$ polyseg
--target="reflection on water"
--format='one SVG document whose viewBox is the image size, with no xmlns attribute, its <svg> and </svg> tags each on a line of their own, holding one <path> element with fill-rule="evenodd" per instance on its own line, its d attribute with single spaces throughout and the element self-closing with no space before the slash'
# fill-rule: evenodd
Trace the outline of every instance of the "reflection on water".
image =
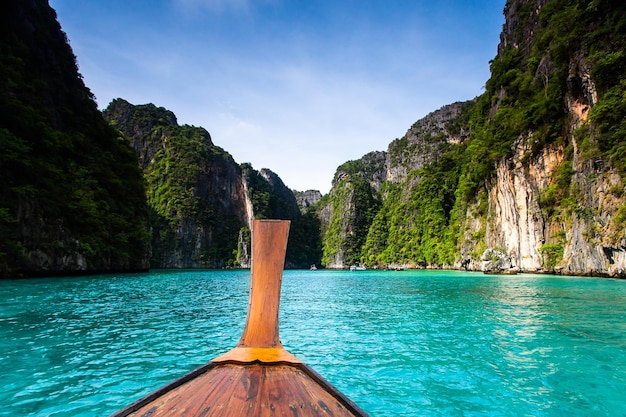
<svg viewBox="0 0 626 417">
<path fill-rule="evenodd" d="M 626 386 L 626 281 L 525 275 L 503 276 L 437 271 L 316 271 L 288 271 L 284 274 L 280 321 L 281 339 L 286 348 L 308 363 L 373 416 L 492 416 L 589 416 L 626 415 L 621 397 Z M 147 274 L 58 279 L 0 281 L 0 385 L 0 416 L 30 415 L 79 416 L 106 415 L 235 346 L 241 334 L 247 309 L 249 271 L 158 271 Z"/>
</svg>

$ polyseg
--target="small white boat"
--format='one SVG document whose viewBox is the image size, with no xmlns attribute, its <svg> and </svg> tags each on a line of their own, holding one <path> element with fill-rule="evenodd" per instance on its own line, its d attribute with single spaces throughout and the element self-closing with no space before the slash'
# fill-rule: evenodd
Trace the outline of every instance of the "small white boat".
<svg viewBox="0 0 626 417">
<path fill-rule="evenodd" d="M 350 266 L 350 271 L 363 271 L 367 269 L 365 266 L 361 265 L 359 266 L 354 265 Z"/>
</svg>

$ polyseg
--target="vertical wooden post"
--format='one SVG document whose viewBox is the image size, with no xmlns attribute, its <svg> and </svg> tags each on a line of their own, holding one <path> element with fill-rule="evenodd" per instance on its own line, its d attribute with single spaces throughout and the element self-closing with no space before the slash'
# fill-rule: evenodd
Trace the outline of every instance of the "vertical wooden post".
<svg viewBox="0 0 626 417">
<path fill-rule="evenodd" d="M 246 325 L 237 347 L 262 348 L 282 347 L 279 337 L 278 319 L 281 287 L 290 222 L 289 220 L 254 220 L 252 231 L 252 257 L 250 295 Z"/>
</svg>

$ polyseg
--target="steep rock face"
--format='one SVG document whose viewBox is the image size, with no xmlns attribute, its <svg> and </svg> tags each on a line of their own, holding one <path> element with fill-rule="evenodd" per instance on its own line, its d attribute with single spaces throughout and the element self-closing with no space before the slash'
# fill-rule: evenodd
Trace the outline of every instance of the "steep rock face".
<svg viewBox="0 0 626 417">
<path fill-rule="evenodd" d="M 45 0 L 1 2 L 0 9 L 0 276 L 54 275 L 116 271 L 147 270 L 150 251 L 145 193 L 135 153 L 103 119 L 89 90 L 84 84 L 78 71 L 74 55 L 52 9 Z"/>
<path fill-rule="evenodd" d="M 623 179 L 612 169 L 600 169 L 593 167 L 593 163 L 589 162 L 581 165 L 576 165 L 577 171 L 574 175 L 573 181 L 579 187 L 580 193 L 577 199 L 579 209 L 572 212 L 570 222 L 567 226 L 562 258 L 556 266 L 557 271 L 567 274 L 626 276 L 626 231 L 614 221 L 625 205 L 624 192 L 619 190 L 624 190 Z"/>
<path fill-rule="evenodd" d="M 387 150 L 386 173 L 385 180 L 401 184 L 406 179 L 409 172 L 420 169 L 430 164 L 439 157 L 447 144 L 458 144 L 466 140 L 469 136 L 469 130 L 466 123 L 467 111 L 473 102 L 468 101 L 450 104 L 430 113 L 413 124 L 403 137 L 390 143 Z"/>
<path fill-rule="evenodd" d="M 292 191 L 296 199 L 297 203 L 300 208 L 301 212 L 304 213 L 311 207 L 315 205 L 322 197 L 321 191 L 316 190 L 309 190 L 305 191 Z"/>
<path fill-rule="evenodd" d="M 555 272 L 572 275 L 594 275 L 623 276 L 626 270 L 625 264 L 626 246 L 622 231 L 616 230 L 613 219 L 625 201 L 616 190 L 623 189 L 622 179 L 614 170 L 600 171 L 589 162 L 574 163 L 575 172 L 570 179 L 578 191 L 574 208 L 557 216 L 551 216 L 541 206 L 542 195 L 553 185 L 558 171 L 567 161 L 563 149 L 558 147 L 547 147 L 529 162 L 522 163 L 526 140 L 519 140 L 515 155 L 498 163 L 495 181 L 489 192 L 489 209 L 485 242 L 487 248 L 504 248 L 512 263 L 511 268 L 519 271 L 530 272 Z M 480 221 L 469 227 L 476 233 L 483 226 Z M 560 253 L 552 253 L 543 249 L 554 249 Z M 471 269 L 484 269 L 474 265 Z"/>
<path fill-rule="evenodd" d="M 592 160 L 580 150 L 594 140 L 593 136 L 583 137 L 584 143 L 576 135 L 577 129 L 589 127 L 591 110 L 599 101 L 598 89 L 592 76 L 593 68 L 586 50 L 581 47 L 571 49 L 568 56 L 545 53 L 540 58 L 535 77 L 545 83 L 547 92 L 549 80 L 562 76 L 564 83 L 563 106 L 566 112 L 561 143 L 543 147 L 539 152 L 531 150 L 534 131 L 523 132 L 515 143 L 513 155 L 498 162 L 495 183 L 489 194 L 489 211 L 486 241 L 489 247 L 505 247 L 514 261 L 514 268 L 524 271 L 546 271 L 570 274 L 624 276 L 625 272 L 626 238 L 619 222 L 614 221 L 617 213 L 624 208 L 624 181 L 619 174 L 604 158 Z M 507 3 L 507 20 L 501 38 L 498 54 L 503 54 L 508 46 L 519 49 L 525 59 L 533 59 L 533 52 L 538 40 L 534 33 L 542 26 L 542 8 L 550 2 L 542 1 L 511 1 Z M 568 199 L 555 205 L 550 199 L 551 194 Z M 567 65 L 567 71 L 559 75 L 558 60 L 564 61 L 561 66 Z M 602 12 L 609 16 L 616 10 L 606 9 Z M 588 17 L 592 28 L 596 24 L 593 17 Z"/>
<path fill-rule="evenodd" d="M 337 169 L 327 203 L 319 209 L 324 246 L 323 251 L 322 264 L 329 268 L 341 269 L 360 262 L 360 249 L 364 243 L 367 231 L 370 226 L 376 209 L 379 202 L 378 195 L 386 170 L 386 154 L 382 152 L 373 152 L 363 156 L 360 160 L 350 161 L 345 163 Z"/>
<path fill-rule="evenodd" d="M 173 113 L 163 108 L 159 108 L 151 104 L 135 106 L 121 99 L 115 99 L 104 112 L 105 118 L 116 128 L 123 132 L 138 152 L 147 183 L 148 201 L 152 212 L 153 244 L 152 268 L 188 268 L 240 266 L 237 256 L 240 230 L 250 225 L 249 201 L 243 181 L 241 169 L 228 153 L 213 144 L 209 134 L 205 129 L 187 125 L 179 126 Z"/>
<path fill-rule="evenodd" d="M 546 242 L 546 228 L 544 216 L 541 211 L 540 202 L 540 190 L 548 186 L 553 174 L 563 160 L 563 154 L 558 150 L 551 148 L 544 148 L 541 154 L 533 158 L 530 162 L 522 163 L 522 159 L 527 152 L 526 140 L 520 140 L 516 145 L 515 155 L 510 159 L 499 161 L 496 168 L 496 180 L 489 193 L 489 213 L 487 217 L 488 226 L 485 238 L 487 247 L 496 248 L 505 248 L 512 261 L 511 268 L 530 272 L 541 271 L 543 263 L 540 247 Z"/>
<path fill-rule="evenodd" d="M 325 235 L 325 248 L 335 247 L 331 264 L 340 268 L 349 255 L 371 266 L 455 267 L 468 270 L 545 272 L 584 275 L 625 276 L 626 244 L 626 108 L 626 62 L 625 3 L 566 0 L 508 0 L 505 9 L 505 22 L 497 55 L 491 63 L 491 77 L 485 85 L 485 93 L 473 101 L 444 107 L 414 124 L 404 137 L 389 144 L 385 180 L 376 186 L 377 193 L 352 191 L 349 185 L 359 174 L 339 169 L 331 193 L 333 203 L 319 211 L 329 225 L 339 225 L 339 229 Z M 370 205 L 359 210 L 374 212 L 361 248 L 347 242 L 363 242 L 349 221 L 339 222 L 335 210 L 356 215 L 355 196 L 373 195 Z M 369 177 L 364 169 L 360 175 Z"/>
<path fill-rule="evenodd" d="M 626 210 L 624 170 L 619 170 L 621 158 L 611 157 L 610 147 L 605 145 L 596 127 L 604 125 L 602 111 L 594 111 L 594 107 L 603 104 L 597 82 L 601 82 L 608 91 L 624 77 L 624 66 L 612 60 L 623 54 L 613 49 L 624 42 L 623 33 L 593 32 L 601 26 L 622 25 L 615 20 L 623 16 L 624 4 L 587 5 L 580 2 L 565 5 L 558 1 L 535 1 L 513 0 L 508 2 L 505 11 L 506 19 L 491 78 L 503 84 L 493 86 L 498 92 L 489 112 L 492 119 L 506 106 L 508 111 L 522 113 L 511 102 L 519 92 L 519 87 L 500 75 L 502 62 L 506 62 L 508 75 L 534 68 L 531 81 L 544 89 L 529 106 L 541 107 L 536 103 L 546 99 L 541 117 L 520 131 L 508 155 L 496 162 L 495 174 L 487 190 L 488 215 L 480 214 L 479 203 L 471 205 L 466 213 L 461 251 L 462 255 L 456 266 L 479 270 L 493 266 L 478 262 L 479 254 L 487 255 L 498 248 L 511 258 L 511 269 L 529 272 L 553 272 L 567 274 L 625 277 L 626 240 L 623 214 Z M 574 41 L 582 36 L 597 39 L 593 47 Z M 611 61 L 611 77 L 601 77 L 606 59 Z M 617 130 L 624 121 L 612 116 L 611 129 Z M 613 152 L 619 152 L 620 140 L 613 136 Z M 610 111 L 623 112 L 618 102 Z M 533 112 L 526 110 L 527 118 L 533 117 Z M 561 26 L 566 21 L 572 26 Z"/>
</svg>

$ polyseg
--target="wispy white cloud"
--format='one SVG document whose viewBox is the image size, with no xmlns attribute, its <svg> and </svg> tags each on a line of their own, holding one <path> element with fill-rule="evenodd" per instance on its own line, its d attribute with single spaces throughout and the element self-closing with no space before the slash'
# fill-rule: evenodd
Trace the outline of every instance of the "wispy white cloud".
<svg viewBox="0 0 626 417">
<path fill-rule="evenodd" d="M 468 2 L 445 0 L 446 10 L 439 10 L 439 2 L 337 2 L 332 0 L 309 2 L 286 2 L 282 0 L 156 0 L 143 10 L 139 3 L 127 2 L 125 7 L 108 8 L 99 2 L 72 2 L 68 0 L 51 0 L 63 26 L 67 30 L 87 84 L 105 107 L 112 98 L 122 97 L 135 104 L 153 103 L 173 110 L 180 122 L 206 127 L 216 144 L 232 154 L 237 162 L 251 162 L 256 169 L 269 168 L 276 172 L 288 186 L 301 190 L 312 188 L 328 191 L 335 169 L 344 162 L 375 150 L 384 150 L 392 140 L 403 135 L 414 121 L 443 105 L 477 96 L 488 77 L 488 62 L 495 54 L 504 0 L 475 0 L 469 8 Z M 491 23 L 488 45 L 483 28 Z M 496 8 L 485 18 L 487 8 Z"/>
</svg>

